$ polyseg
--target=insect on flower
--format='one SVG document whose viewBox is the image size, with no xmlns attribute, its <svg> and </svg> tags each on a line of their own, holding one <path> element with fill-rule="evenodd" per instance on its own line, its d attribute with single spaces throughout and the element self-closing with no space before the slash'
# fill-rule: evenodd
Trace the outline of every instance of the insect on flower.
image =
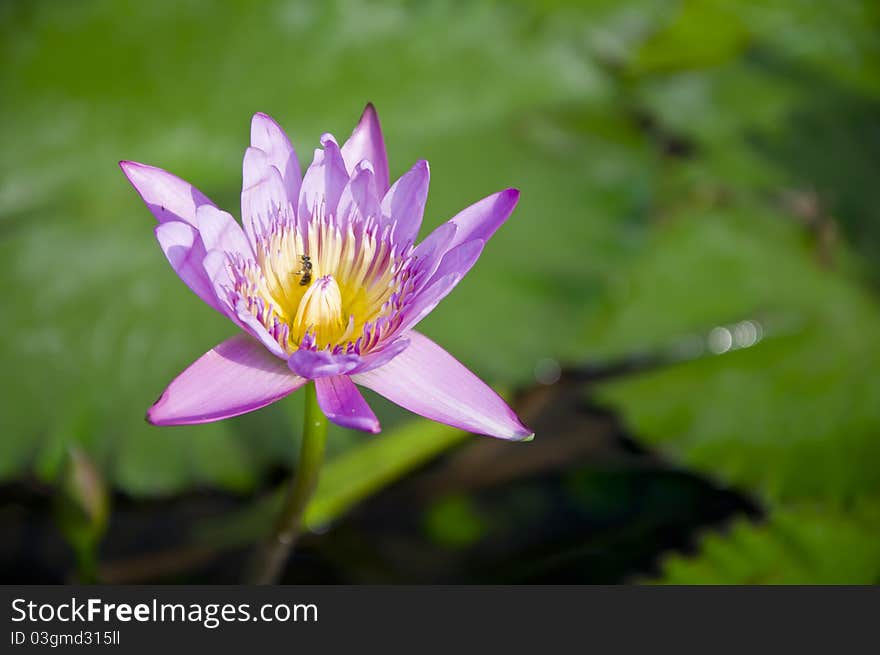
<svg viewBox="0 0 880 655">
<path fill-rule="evenodd" d="M 520 193 L 514 189 L 502 190 L 466 208 L 416 244 L 428 193 L 429 165 L 421 160 L 391 185 L 384 141 L 376 111 L 368 105 L 350 138 L 340 147 L 332 135 L 324 134 L 304 177 L 291 142 L 276 122 L 265 114 L 257 113 L 251 121 L 251 144 L 243 155 L 242 226 L 190 184 L 161 169 L 127 160 L 119 164 L 158 221 L 155 234 L 172 268 L 199 297 L 242 330 L 203 355 L 175 379 L 148 412 L 148 421 L 158 425 L 192 424 L 222 419 L 264 407 L 314 380 L 318 404 L 327 417 L 339 425 L 376 433 L 380 424 L 355 385 L 361 385 L 422 416 L 473 432 L 516 441 L 533 435 L 492 389 L 433 341 L 413 329 L 452 290 L 476 262 L 487 240 L 512 213 Z"/>
<path fill-rule="evenodd" d="M 306 286 L 311 282 L 312 276 L 312 264 L 309 255 L 301 255 L 301 269 L 295 274 L 302 276 L 299 282 L 300 286 Z"/>
</svg>

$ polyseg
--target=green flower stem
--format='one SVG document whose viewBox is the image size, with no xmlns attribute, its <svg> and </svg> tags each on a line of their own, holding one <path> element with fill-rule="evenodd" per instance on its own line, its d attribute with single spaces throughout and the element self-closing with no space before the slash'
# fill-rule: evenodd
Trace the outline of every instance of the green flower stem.
<svg viewBox="0 0 880 655">
<path fill-rule="evenodd" d="M 74 549 L 76 558 L 76 576 L 78 584 L 96 584 L 99 582 L 98 571 L 98 562 L 95 544 L 84 540 L 76 544 Z"/>
<path fill-rule="evenodd" d="M 290 482 L 281 512 L 270 537 L 253 563 L 249 580 L 252 584 L 272 584 L 277 582 L 283 571 L 284 565 L 302 529 L 303 516 L 307 505 L 317 485 L 324 456 L 327 431 L 327 420 L 317 403 L 316 391 L 314 382 L 309 382 L 305 388 L 305 403 L 304 426 L 299 461 Z"/>
</svg>

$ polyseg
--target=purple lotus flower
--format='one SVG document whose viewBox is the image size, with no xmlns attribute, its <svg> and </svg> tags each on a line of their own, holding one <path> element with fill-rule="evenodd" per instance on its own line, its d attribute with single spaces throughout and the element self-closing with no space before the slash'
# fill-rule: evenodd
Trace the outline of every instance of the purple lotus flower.
<svg viewBox="0 0 880 655">
<path fill-rule="evenodd" d="M 217 345 L 180 374 L 148 411 L 147 420 L 156 425 L 194 424 L 231 417 L 266 406 L 314 380 L 319 407 L 334 424 L 375 433 L 381 429 L 378 420 L 355 385 L 361 385 L 422 416 L 473 432 L 519 441 L 533 434 L 494 391 L 437 344 L 413 329 L 451 291 L 478 259 L 485 242 L 508 217 L 518 201 L 518 190 L 507 189 L 470 205 L 415 246 L 428 192 L 429 168 L 421 160 L 391 186 L 384 142 L 376 111 L 368 105 L 351 137 L 340 147 L 332 135 L 325 133 L 304 178 L 292 144 L 277 123 L 262 112 L 253 116 L 250 145 L 243 158 L 242 227 L 196 188 L 162 169 L 125 160 L 119 165 L 157 219 L 156 236 L 174 271 L 199 297 L 238 326 L 243 332 Z"/>
</svg>

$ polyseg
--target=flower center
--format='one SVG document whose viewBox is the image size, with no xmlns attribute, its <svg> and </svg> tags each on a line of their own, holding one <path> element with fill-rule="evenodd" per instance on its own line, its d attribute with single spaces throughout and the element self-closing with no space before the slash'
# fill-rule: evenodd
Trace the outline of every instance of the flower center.
<svg viewBox="0 0 880 655">
<path fill-rule="evenodd" d="M 338 285 L 333 275 L 325 275 L 310 285 L 300 301 L 292 327 L 294 334 L 304 334 L 310 331 L 317 343 L 336 343 L 347 338 L 353 328 L 353 315 L 346 320 L 343 311 L 342 296 Z"/>
<path fill-rule="evenodd" d="M 230 260 L 229 267 L 234 286 L 230 291 L 230 301 L 237 307 L 243 302 L 248 311 L 260 321 L 286 352 L 293 353 L 308 334 L 313 347 L 343 349 L 359 353 L 376 345 L 381 333 L 387 335 L 408 288 L 411 246 L 402 252 L 391 243 L 389 227 L 382 228 L 372 219 L 360 219 L 340 227 L 334 220 L 319 216 L 311 219 L 307 227 L 297 226 L 293 220 L 279 218 L 268 233 L 257 238 L 254 260 L 239 258 Z"/>
</svg>

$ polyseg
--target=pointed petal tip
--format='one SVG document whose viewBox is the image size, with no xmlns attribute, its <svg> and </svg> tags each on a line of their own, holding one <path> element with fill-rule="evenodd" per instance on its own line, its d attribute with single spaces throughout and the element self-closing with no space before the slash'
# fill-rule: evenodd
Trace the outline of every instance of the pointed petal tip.
<svg viewBox="0 0 880 655">
<path fill-rule="evenodd" d="M 514 414 L 509 418 L 520 427 L 512 428 L 506 427 L 500 431 L 478 431 L 469 430 L 474 433 L 516 443 L 527 443 L 533 441 L 535 437 L 535 432 L 521 423 Z"/>
<path fill-rule="evenodd" d="M 518 188 L 510 187 L 497 192 L 494 196 L 496 199 L 496 205 L 500 207 L 504 207 L 508 216 L 513 212 L 520 198 L 521 192 Z"/>
<path fill-rule="evenodd" d="M 520 190 L 512 187 L 492 194 L 467 207 L 451 218 L 450 221 L 458 226 L 456 236 L 449 245 L 449 249 L 471 240 L 479 238 L 487 241 L 510 216 L 517 205 L 520 195 Z"/>
<path fill-rule="evenodd" d="M 256 112 L 252 117 L 252 125 L 255 121 L 266 120 L 270 121 L 277 125 L 277 121 L 274 120 L 271 116 L 264 112 Z"/>
<path fill-rule="evenodd" d="M 378 113 L 373 102 L 369 100 L 364 107 L 354 131 L 355 131 L 362 126 L 368 126 L 372 125 L 379 126 L 379 122 Z"/>
<path fill-rule="evenodd" d="M 148 409 L 145 415 L 146 422 L 154 426 L 160 426 L 164 424 L 156 417 L 167 400 L 167 388 Z"/>
<path fill-rule="evenodd" d="M 349 171 L 353 170 L 357 163 L 366 159 L 372 163 L 376 176 L 377 188 L 381 197 L 389 188 L 389 173 L 386 149 L 378 114 L 373 103 L 368 102 L 350 136 L 341 147 L 341 152 L 346 166 Z"/>
<path fill-rule="evenodd" d="M 184 420 L 177 420 L 167 415 L 166 406 L 170 397 L 167 387 L 160 396 L 148 409 L 145 415 L 146 422 L 153 426 L 160 427 L 166 427 L 178 425 L 183 425 L 202 422 L 191 418 Z"/>
<path fill-rule="evenodd" d="M 371 419 L 367 417 L 362 417 L 354 421 L 349 421 L 344 424 L 339 424 L 343 427 L 351 428 L 374 435 L 381 433 L 381 425 L 375 418 Z"/>
<path fill-rule="evenodd" d="M 264 130 L 266 138 L 285 134 L 279 123 L 267 113 L 261 112 L 257 112 L 252 116 L 250 125 L 251 129 L 251 142 L 253 146 L 255 142 L 265 142 L 265 138 L 260 134 L 260 130 Z"/>
<path fill-rule="evenodd" d="M 139 169 L 151 169 L 151 166 L 130 160 L 120 160 L 118 164 L 124 174 L 134 186 L 136 182 L 132 179 L 132 175 L 136 173 Z"/>
<path fill-rule="evenodd" d="M 381 433 L 381 426 L 377 420 L 372 420 L 367 417 L 354 417 L 342 416 L 335 414 L 326 414 L 327 419 L 333 423 L 343 428 L 356 430 L 374 435 Z"/>
<path fill-rule="evenodd" d="M 177 221 L 193 224 L 196 208 L 204 204 L 214 204 L 211 200 L 188 182 L 163 169 L 150 165 L 122 159 L 119 165 L 127 179 L 159 222 Z"/>
<path fill-rule="evenodd" d="M 507 436 L 502 437 L 514 442 L 528 443 L 534 440 L 536 435 L 535 431 L 523 423 L 523 422 L 510 405 L 508 405 L 507 410 L 510 423 L 514 426 L 512 431 Z"/>
<path fill-rule="evenodd" d="M 154 171 L 161 173 L 169 174 L 161 168 L 148 164 L 131 160 L 120 160 L 118 163 L 121 169 L 127 174 L 133 171 L 143 170 L 148 171 Z"/>
<path fill-rule="evenodd" d="M 335 137 L 332 133 L 327 132 L 321 135 L 320 140 L 321 145 L 326 148 L 330 144 L 338 147 L 338 143 Z"/>
<path fill-rule="evenodd" d="M 355 173 L 363 172 L 364 171 L 368 171 L 371 173 L 375 173 L 374 167 L 370 161 L 365 159 L 359 162 L 355 167 Z"/>
<path fill-rule="evenodd" d="M 535 437 L 535 433 L 533 432 L 529 432 L 531 433 L 517 440 L 520 442 L 525 443 L 534 441 Z"/>
<path fill-rule="evenodd" d="M 514 411 L 507 405 L 507 419 L 503 422 L 507 425 L 497 426 L 494 430 L 478 431 L 474 431 L 474 433 L 515 443 L 525 443 L 532 442 L 535 438 L 536 433 L 522 422 Z"/>
<path fill-rule="evenodd" d="M 119 167 L 130 184 L 134 185 L 131 175 L 130 171 L 136 166 L 136 162 L 134 162 L 127 160 L 120 160 L 118 163 Z"/>
<path fill-rule="evenodd" d="M 316 380 L 317 399 L 321 410 L 329 420 L 339 426 L 375 434 L 379 433 L 381 429 L 379 421 L 349 376 L 343 375 L 331 377 L 323 377 Z"/>
</svg>

